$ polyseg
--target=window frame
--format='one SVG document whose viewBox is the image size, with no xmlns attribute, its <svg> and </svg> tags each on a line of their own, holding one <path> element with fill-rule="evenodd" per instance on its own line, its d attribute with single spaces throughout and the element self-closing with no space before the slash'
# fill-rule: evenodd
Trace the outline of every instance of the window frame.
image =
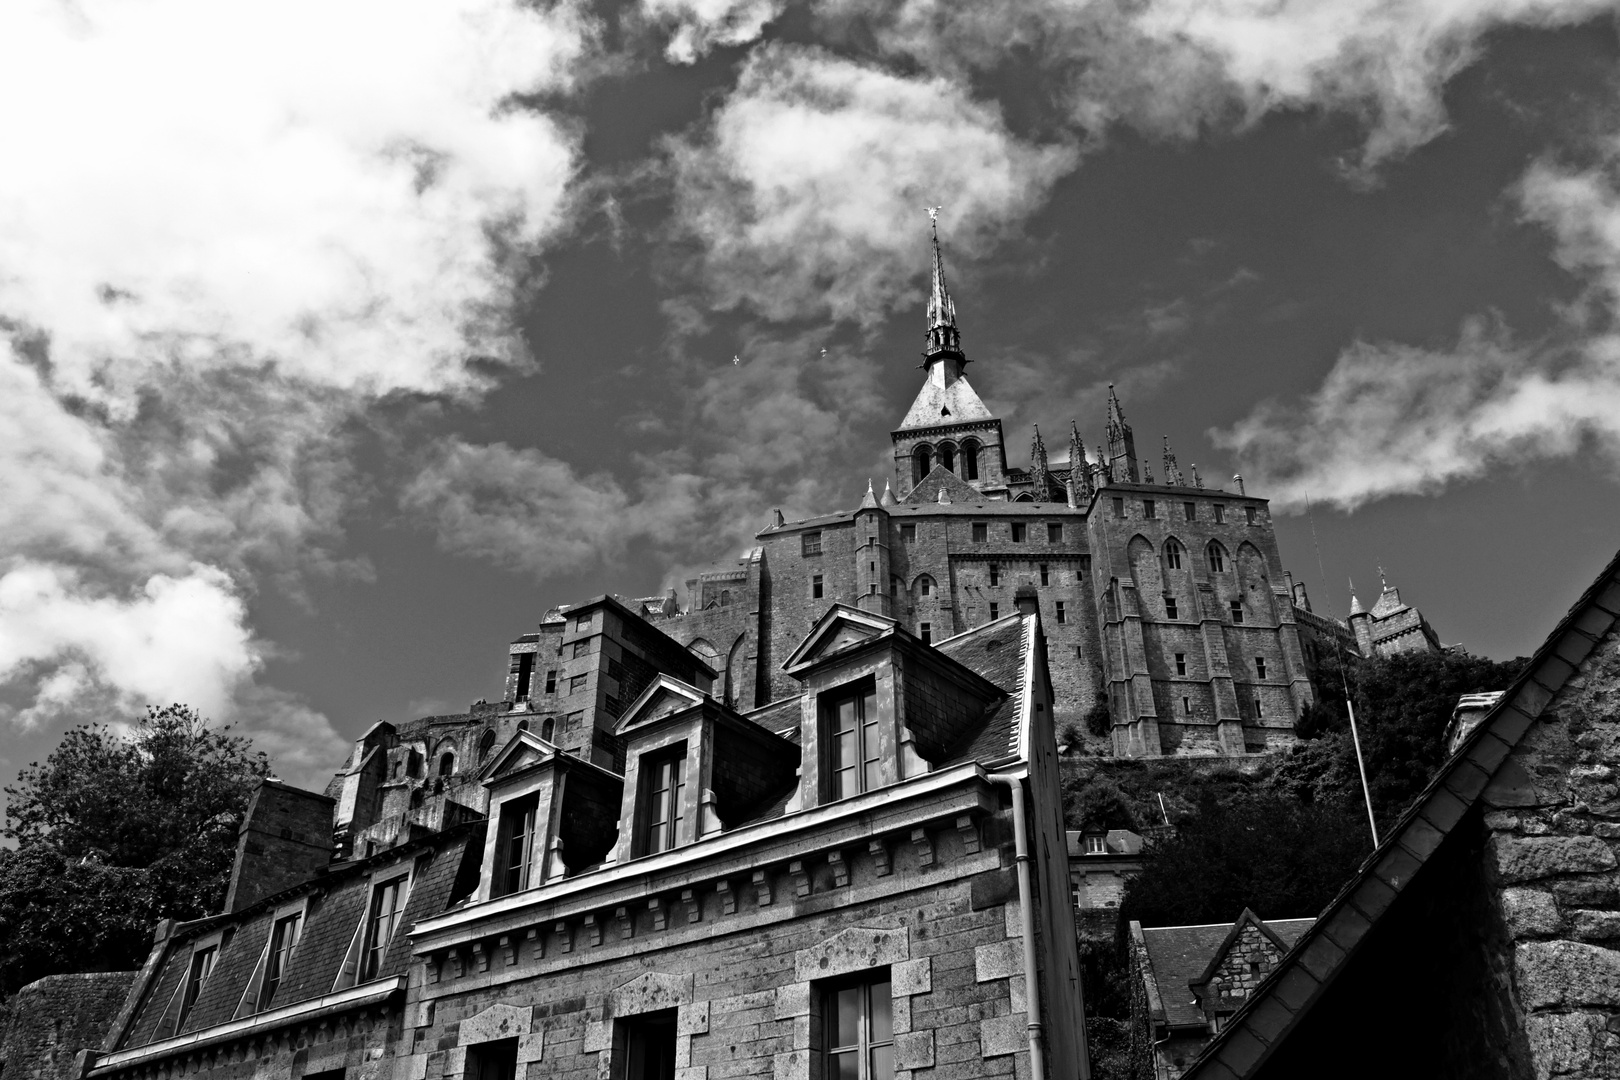
<svg viewBox="0 0 1620 1080">
<path fill-rule="evenodd" d="M 1062 522 L 1047 522 L 1047 542 L 1050 544 L 1060 544 L 1064 542 L 1064 526 Z"/>
<path fill-rule="evenodd" d="M 1187 675 L 1187 668 L 1186 653 L 1178 652 L 1173 654 L 1176 672 L 1175 670 L 1176 675 L 1181 676 Z"/>
<path fill-rule="evenodd" d="M 1266 680 L 1266 661 L 1264 657 L 1254 657 L 1257 679 L 1262 681 Z"/>
<path fill-rule="evenodd" d="M 1144 520 L 1156 520 L 1156 500 L 1152 499 L 1144 499 L 1142 502 Z"/>
<path fill-rule="evenodd" d="M 1045 563 L 1038 564 L 1039 576 L 1039 581 L 1041 586 L 1049 586 L 1049 564 Z"/>
<path fill-rule="evenodd" d="M 989 621 L 996 621 L 999 617 L 999 606 L 998 602 L 992 601 L 988 603 Z"/>
<path fill-rule="evenodd" d="M 1174 570 L 1183 570 L 1182 558 L 1185 553 L 1185 548 L 1176 538 L 1172 537 L 1166 541 L 1164 550 L 1167 568 Z"/>
<path fill-rule="evenodd" d="M 1028 543 L 1028 523 L 1015 521 L 1009 523 L 1009 534 L 1010 542 L 1015 543 Z"/>
<path fill-rule="evenodd" d="M 1187 501 L 1183 503 L 1186 521 L 1192 522 L 1197 520 L 1197 514 L 1196 510 L 1197 506 L 1196 502 L 1191 501 Z"/>
<path fill-rule="evenodd" d="M 824 773 L 821 786 L 824 802 L 837 802 L 886 786 L 888 781 L 884 774 L 876 678 L 869 675 L 824 691 L 817 696 L 822 747 L 820 755 Z M 854 764 L 840 768 L 839 738 L 847 734 L 853 741 Z M 841 706 L 853 701 L 852 724 L 847 733 L 842 728 Z M 852 773 L 854 781 L 853 791 L 846 789 L 841 779 L 844 773 Z M 870 781 L 874 769 L 876 774 L 875 782 Z"/>
<path fill-rule="evenodd" d="M 1217 541 L 1212 540 L 1206 547 L 1206 560 L 1210 573 L 1226 574 L 1226 554 L 1222 545 Z"/>
<path fill-rule="evenodd" d="M 900 526 L 900 534 L 902 543 L 908 544 L 912 544 L 916 542 L 916 523 L 902 523 Z"/>
<path fill-rule="evenodd" d="M 825 583 L 823 574 L 814 574 L 811 578 L 811 599 L 822 599 L 825 595 Z"/>
<path fill-rule="evenodd" d="M 1226 519 L 1224 504 L 1212 504 L 1214 521 L 1218 524 L 1224 524 Z"/>
<path fill-rule="evenodd" d="M 839 1075 L 838 1060 L 843 1055 L 855 1054 L 858 1064 L 854 1074 L 857 1080 L 872 1080 L 879 1075 L 894 1076 L 893 982 L 890 968 L 872 968 L 850 976 L 817 984 L 822 1036 L 821 1075 L 829 1080 Z M 853 1042 L 838 1042 L 843 1034 L 839 1029 L 839 995 L 854 989 L 857 1021 Z M 882 1034 L 877 1023 L 873 1004 L 882 1001 L 887 1038 L 874 1037 Z M 873 1065 L 874 1052 L 887 1051 L 888 1065 L 886 1070 L 874 1070 Z"/>
<path fill-rule="evenodd" d="M 1061 600 L 1055 600 L 1055 621 L 1059 624 L 1066 624 L 1066 614 L 1065 601 Z"/>
<path fill-rule="evenodd" d="M 919 623 L 918 637 L 923 644 L 928 645 L 932 644 L 931 637 L 932 625 L 927 620 Z"/>
<path fill-rule="evenodd" d="M 1167 620 L 1179 621 L 1179 609 L 1176 596 L 1165 594 L 1163 598 L 1165 607 L 1165 616 Z"/>
<path fill-rule="evenodd" d="M 970 522 L 970 537 L 972 543 L 988 543 L 988 522 Z"/>
<path fill-rule="evenodd" d="M 540 830 L 538 815 L 538 793 L 532 791 L 501 800 L 496 817 L 496 843 L 489 890 L 491 899 L 515 894 L 537 886 L 536 837 Z M 527 826 L 522 834 L 520 858 L 516 865 L 512 863 L 513 841 L 517 835 L 514 822 L 522 822 Z M 511 880 L 515 872 L 517 881 Z"/>
<path fill-rule="evenodd" d="M 270 915 L 270 929 L 233 1015 L 234 1019 L 260 1014 L 274 1006 L 274 998 L 290 967 L 307 924 L 309 895 L 305 895 L 275 908 Z M 280 952 L 281 959 L 275 982 L 266 990 L 265 983 L 278 928 L 291 918 L 297 919 L 292 943 Z"/>
<path fill-rule="evenodd" d="M 686 820 L 685 795 L 690 779 L 687 742 L 683 741 L 646 752 L 639 757 L 635 847 L 635 857 L 659 854 L 684 845 L 682 831 Z M 660 821 L 653 821 L 655 791 L 652 786 L 660 781 L 660 770 L 672 766 L 673 782 L 660 790 L 668 793 L 659 808 L 665 815 Z M 656 848 L 652 843 L 654 829 L 665 832 Z"/>
<path fill-rule="evenodd" d="M 818 556 L 823 554 L 822 532 L 818 530 L 801 534 L 801 555 L 805 557 Z"/>
<path fill-rule="evenodd" d="M 1228 604 L 1228 609 L 1233 625 L 1244 625 L 1244 614 L 1242 600 L 1231 600 Z"/>
</svg>

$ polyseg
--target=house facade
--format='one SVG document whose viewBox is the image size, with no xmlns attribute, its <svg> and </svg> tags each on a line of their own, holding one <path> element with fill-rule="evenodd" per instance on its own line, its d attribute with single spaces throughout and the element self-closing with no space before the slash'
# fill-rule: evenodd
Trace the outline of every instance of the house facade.
<svg viewBox="0 0 1620 1080">
<path fill-rule="evenodd" d="M 114 1080 L 192 1075 L 333 1080 L 560 1077 L 630 1080 L 1024 1077 L 1072 1079 L 1088 1075 L 1043 618 L 1030 590 L 1006 613 L 963 634 L 925 644 L 891 616 L 846 605 L 829 607 L 782 661 L 794 690 L 763 708 L 740 712 L 703 684 L 707 668 L 658 649 L 658 629 L 612 601 L 571 609 L 559 637 L 602 680 L 613 657 L 628 676 L 628 643 L 653 667 L 637 694 L 612 711 L 605 688 L 586 681 L 578 730 L 501 707 L 364 736 L 326 795 L 266 781 L 245 820 L 230 900 L 218 916 L 161 928 L 101 1049 L 81 1055 L 77 1075 Z"/>
</svg>

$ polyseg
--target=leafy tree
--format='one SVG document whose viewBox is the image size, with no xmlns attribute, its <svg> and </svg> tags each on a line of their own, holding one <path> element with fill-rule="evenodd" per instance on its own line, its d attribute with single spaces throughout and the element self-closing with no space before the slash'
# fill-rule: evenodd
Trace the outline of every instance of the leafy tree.
<svg viewBox="0 0 1620 1080">
<path fill-rule="evenodd" d="M 136 967 L 148 951 L 153 924 L 158 918 L 192 919 L 219 909 L 227 887 L 240 823 L 256 781 L 270 772 L 266 755 L 252 751 L 249 740 L 212 727 L 189 707 L 174 705 L 149 711 L 125 736 L 104 725 L 82 725 L 69 731 L 45 763 L 25 767 L 8 796 L 4 835 L 17 845 L 0 853 L 0 997 L 45 974 Z"/>
</svg>

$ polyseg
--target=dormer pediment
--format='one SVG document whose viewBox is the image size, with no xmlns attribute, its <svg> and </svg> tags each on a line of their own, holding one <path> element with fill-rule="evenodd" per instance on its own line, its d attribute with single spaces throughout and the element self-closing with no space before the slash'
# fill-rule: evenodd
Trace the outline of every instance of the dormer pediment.
<svg viewBox="0 0 1620 1080">
<path fill-rule="evenodd" d="M 686 710 L 702 703 L 710 697 L 698 688 L 665 674 L 660 674 L 623 713 L 613 728 L 615 734 L 621 734 L 631 729 Z"/>
<path fill-rule="evenodd" d="M 796 677 L 822 661 L 832 656 L 893 632 L 897 624 L 894 619 L 835 603 L 818 621 L 798 647 L 782 666 L 787 674 Z"/>
<path fill-rule="evenodd" d="M 483 783 L 487 786 L 496 785 L 504 778 L 550 760 L 558 753 L 557 747 L 530 731 L 524 730 L 516 733 L 511 740 L 495 754 L 480 772 Z"/>
</svg>

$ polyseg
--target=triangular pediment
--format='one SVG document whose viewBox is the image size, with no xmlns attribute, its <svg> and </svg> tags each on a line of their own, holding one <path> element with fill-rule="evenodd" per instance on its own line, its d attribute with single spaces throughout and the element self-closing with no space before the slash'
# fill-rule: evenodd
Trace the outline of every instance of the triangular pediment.
<svg viewBox="0 0 1620 1080">
<path fill-rule="evenodd" d="M 941 465 L 935 465 L 923 480 L 907 494 L 903 502 L 908 505 L 940 502 L 940 494 L 944 492 L 947 502 L 954 503 L 982 502 L 985 497 L 982 493 Z"/>
<path fill-rule="evenodd" d="M 807 669 L 824 659 L 891 631 L 898 624 L 893 619 L 840 604 L 835 604 L 818 620 L 809 633 L 784 664 L 782 669 L 791 674 Z"/>
<path fill-rule="evenodd" d="M 701 689 L 665 674 L 661 674 L 631 703 L 614 726 L 615 733 L 621 733 L 633 727 L 649 723 L 700 704 L 709 697 Z"/>
<path fill-rule="evenodd" d="M 550 759 L 556 755 L 558 748 L 531 731 L 523 730 L 516 733 L 490 760 L 480 772 L 485 783 L 496 782 L 504 776 L 515 773 Z"/>
<path fill-rule="evenodd" d="M 958 422 L 977 422 L 994 419 L 965 376 L 957 377 L 947 386 L 939 386 L 931 373 L 901 424 L 900 429 L 940 426 Z"/>
</svg>

